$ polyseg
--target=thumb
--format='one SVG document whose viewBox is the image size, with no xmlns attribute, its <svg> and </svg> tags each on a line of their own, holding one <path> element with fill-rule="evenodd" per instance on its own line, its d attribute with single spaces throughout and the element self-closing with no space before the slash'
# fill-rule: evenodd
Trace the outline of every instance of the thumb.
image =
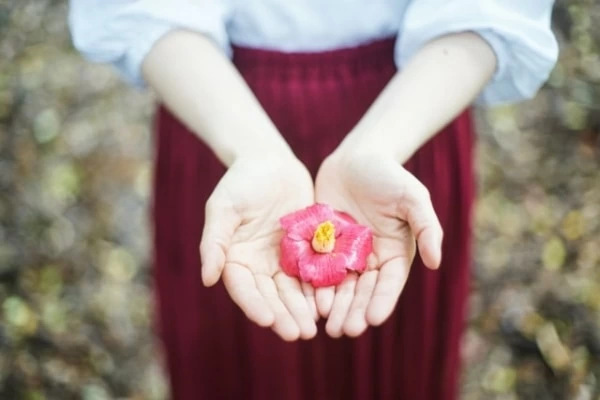
<svg viewBox="0 0 600 400">
<path fill-rule="evenodd" d="M 426 187 L 413 176 L 411 174 L 412 180 L 411 184 L 407 185 L 407 193 L 400 207 L 400 218 L 407 221 L 417 241 L 419 253 L 424 264 L 431 269 L 436 269 L 440 267 L 443 235 L 443 231 L 440 223 L 432 204 L 429 192 Z"/>
<path fill-rule="evenodd" d="M 235 210 L 231 207 L 209 199 L 206 204 L 205 216 L 205 220 L 200 247 L 200 255 L 202 266 L 202 278 L 204 286 L 212 286 L 217 283 L 221 275 L 225 265 L 227 252 L 231 242 L 234 233 L 241 223 L 241 219 Z"/>
</svg>

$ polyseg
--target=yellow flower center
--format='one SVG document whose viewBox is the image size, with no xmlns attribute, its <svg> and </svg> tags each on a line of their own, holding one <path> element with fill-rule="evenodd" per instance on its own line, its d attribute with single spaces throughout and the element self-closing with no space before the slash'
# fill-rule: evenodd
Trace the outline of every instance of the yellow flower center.
<svg viewBox="0 0 600 400">
<path fill-rule="evenodd" d="M 326 221 L 318 225 L 315 231 L 312 242 L 312 246 L 315 251 L 321 253 L 329 253 L 333 251 L 335 244 L 335 227 L 331 221 Z"/>
</svg>

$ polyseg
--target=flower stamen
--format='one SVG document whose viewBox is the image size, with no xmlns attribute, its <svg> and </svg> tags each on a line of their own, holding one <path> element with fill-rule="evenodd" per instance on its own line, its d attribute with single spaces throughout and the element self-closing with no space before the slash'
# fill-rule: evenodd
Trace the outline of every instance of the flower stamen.
<svg viewBox="0 0 600 400">
<path fill-rule="evenodd" d="M 334 224 L 330 221 L 326 221 L 318 225 L 315 231 L 312 242 L 312 247 L 316 252 L 321 253 L 328 253 L 332 252 L 335 246 L 335 228 Z"/>
</svg>

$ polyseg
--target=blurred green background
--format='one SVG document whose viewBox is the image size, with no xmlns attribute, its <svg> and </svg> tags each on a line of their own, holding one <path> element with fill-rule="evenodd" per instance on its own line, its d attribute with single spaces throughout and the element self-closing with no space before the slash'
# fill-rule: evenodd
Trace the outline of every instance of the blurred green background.
<svg viewBox="0 0 600 400">
<path fill-rule="evenodd" d="M 167 392 L 160 356 L 152 331 L 153 302 L 149 264 L 148 194 L 151 182 L 151 123 L 153 103 L 152 95 L 127 88 L 110 68 L 86 63 L 71 47 L 66 24 L 67 5 L 65 0 L 0 0 L 0 399 L 165 399 Z M 600 2 L 596 0 L 557 1 L 554 25 L 562 47 L 561 59 L 547 86 L 533 102 L 478 112 L 479 131 L 478 158 L 480 189 L 475 226 L 477 240 L 473 287 L 469 311 L 469 327 L 464 340 L 463 399 L 549 399 L 600 400 L 600 94 Z"/>
</svg>

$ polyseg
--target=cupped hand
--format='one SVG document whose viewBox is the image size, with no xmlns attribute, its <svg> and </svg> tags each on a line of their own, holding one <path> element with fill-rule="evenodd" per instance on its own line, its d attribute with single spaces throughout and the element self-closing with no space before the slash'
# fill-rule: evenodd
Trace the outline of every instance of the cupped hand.
<svg viewBox="0 0 600 400">
<path fill-rule="evenodd" d="M 200 247 L 203 283 L 207 286 L 211 286 L 221 279 L 234 302 L 240 307 L 249 319 L 264 327 L 270 327 L 285 340 L 308 339 L 315 335 L 317 314 L 312 287 L 284 274 L 279 265 L 279 243 L 282 236 L 279 220 L 282 216 L 312 204 L 314 200 L 313 182 L 306 168 L 294 157 L 265 156 L 240 158 L 233 163 L 216 187 L 206 204 L 205 224 Z"/>
<path fill-rule="evenodd" d="M 325 203 L 350 214 L 360 223 L 373 229 L 373 259 L 369 269 L 360 275 L 350 274 L 338 287 L 320 288 L 316 290 L 316 302 L 319 313 L 328 319 L 326 329 L 329 335 L 338 337 L 344 334 L 355 337 L 364 332 L 369 325 L 380 325 L 390 316 L 407 280 L 410 267 L 416 252 L 415 240 L 424 265 L 433 269 L 438 268 L 441 258 L 442 229 L 433 208 L 428 191 L 422 183 L 391 157 L 369 153 L 336 151 L 324 161 L 318 173 L 315 185 L 315 197 L 317 202 Z"/>
</svg>

